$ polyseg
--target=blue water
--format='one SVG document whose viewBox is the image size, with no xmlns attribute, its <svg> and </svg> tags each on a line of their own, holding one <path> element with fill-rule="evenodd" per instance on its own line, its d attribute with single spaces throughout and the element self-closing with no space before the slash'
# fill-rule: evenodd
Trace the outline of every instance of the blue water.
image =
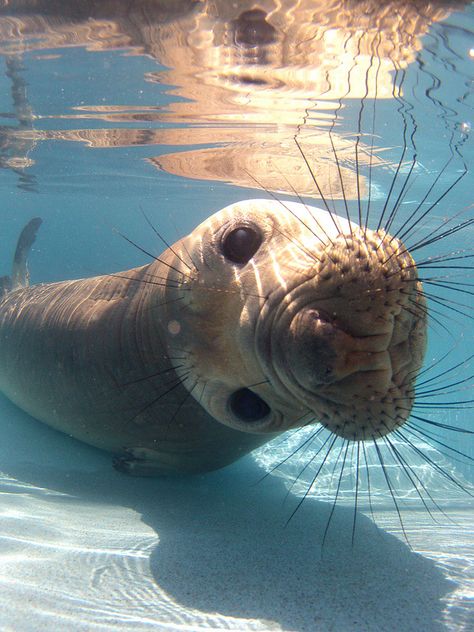
<svg viewBox="0 0 474 632">
<path fill-rule="evenodd" d="M 121 238 L 117 230 L 153 253 L 161 251 L 141 213 L 145 212 L 171 243 L 225 205 L 242 199 L 275 195 L 293 200 L 292 186 L 316 207 L 323 204 L 293 143 L 296 135 L 337 213 L 346 213 L 328 132 L 333 133 L 352 219 L 359 215 L 355 189 L 357 167 L 363 179 L 362 210 L 375 226 L 398 167 L 399 173 L 391 200 L 393 205 L 408 173 L 413 169 L 393 226 L 400 226 L 439 176 L 423 207 L 427 208 L 443 196 L 422 223 L 420 237 L 446 222 L 447 229 L 473 217 L 472 172 L 474 157 L 474 10 L 433 16 L 433 24 L 420 18 L 418 39 L 409 39 L 400 47 L 404 54 L 379 67 L 377 55 L 355 55 L 349 44 L 342 47 L 327 15 L 318 34 L 326 44 L 303 53 L 312 39 L 294 25 L 309 26 L 303 5 L 286 12 L 264 1 L 268 23 L 278 25 L 275 42 L 262 51 L 227 38 L 246 2 L 210 10 L 206 3 L 179 2 L 153 17 L 152 9 L 127 13 L 119 1 L 111 15 L 93 6 L 90 15 L 68 11 L 68 1 L 35 13 L 26 2 L 0 6 L 0 235 L 0 270 L 7 275 L 19 231 L 33 215 L 44 220 L 29 260 L 32 284 L 115 272 L 148 263 L 146 256 Z M 143 630 L 462 631 L 474 628 L 474 542 L 472 494 L 474 445 L 471 435 L 436 427 L 434 435 L 416 444 L 448 474 L 448 478 L 408 450 L 411 465 L 445 515 L 425 496 L 435 522 L 399 465 L 387 459 L 390 480 L 398 491 L 395 505 L 374 450 L 368 448 L 371 495 L 362 476 L 354 538 L 354 470 L 347 466 L 339 482 L 340 461 L 330 460 L 313 488 L 318 442 L 287 460 L 309 430 L 280 439 L 222 471 L 184 479 L 131 479 L 112 470 L 111 457 L 41 425 L 3 398 L 0 402 L 0 588 L 2 599 L 0 630 Z M 474 399 L 472 259 L 466 258 L 461 269 L 435 272 L 466 284 L 467 294 L 436 288 L 447 303 L 430 302 L 433 314 L 426 365 L 448 383 L 462 382 L 436 397 L 440 409 L 423 412 L 435 421 L 473 431 L 471 402 L 460 408 L 446 402 Z M 418 260 L 446 253 L 472 255 L 473 226 L 417 252 Z M 297 40 L 294 63 L 279 50 L 279 36 L 291 47 L 291 33 Z M 357 137 L 360 143 L 360 165 L 354 160 Z M 466 171 L 462 179 L 444 198 L 443 193 Z"/>
</svg>

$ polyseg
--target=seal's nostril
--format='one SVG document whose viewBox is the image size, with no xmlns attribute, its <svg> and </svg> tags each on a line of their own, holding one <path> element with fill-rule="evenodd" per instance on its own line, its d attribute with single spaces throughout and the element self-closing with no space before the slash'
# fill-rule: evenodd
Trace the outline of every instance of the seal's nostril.
<svg viewBox="0 0 474 632">
<path fill-rule="evenodd" d="M 264 418 L 270 413 L 270 408 L 262 398 L 248 388 L 241 388 L 233 393 L 229 399 L 229 406 L 233 414 L 242 421 L 248 422 L 250 423 L 262 420 Z"/>
<path fill-rule="evenodd" d="M 338 329 L 330 320 L 328 316 L 313 308 L 304 308 L 294 317 L 288 330 L 283 351 L 288 367 L 296 377 L 310 389 L 314 389 L 321 385 L 334 381 L 333 371 L 337 358 L 337 353 L 334 343 L 336 336 L 341 335 Z"/>
</svg>

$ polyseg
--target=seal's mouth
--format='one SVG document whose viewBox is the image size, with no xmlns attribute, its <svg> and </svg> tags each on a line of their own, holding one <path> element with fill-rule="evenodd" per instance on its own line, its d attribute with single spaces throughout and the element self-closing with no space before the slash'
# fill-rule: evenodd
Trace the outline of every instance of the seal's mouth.
<svg viewBox="0 0 474 632">
<path fill-rule="evenodd" d="M 357 440 L 388 434 L 406 421 L 413 403 L 413 381 L 411 377 L 413 362 L 410 346 L 406 341 L 391 346 L 385 335 L 354 336 L 313 308 L 304 308 L 294 318 L 288 331 L 285 355 L 290 381 L 300 397 L 315 413 L 329 430 L 342 437 Z"/>
<path fill-rule="evenodd" d="M 315 308 L 303 308 L 293 319 L 289 328 L 287 338 L 288 368 L 299 382 L 306 385 L 312 391 L 324 386 L 336 383 L 360 373 L 385 372 L 390 366 L 390 358 L 388 350 L 383 340 L 385 336 L 378 335 L 359 337 L 352 336 L 327 315 Z"/>
<path fill-rule="evenodd" d="M 317 420 L 337 435 L 352 440 L 362 440 L 386 435 L 405 423 L 410 414 L 414 399 L 414 387 L 416 376 L 421 366 L 425 349 L 426 327 L 424 301 L 414 262 L 402 243 L 382 232 L 355 230 L 351 235 L 340 235 L 319 254 L 312 279 L 301 284 L 278 310 L 273 319 L 270 341 L 272 362 L 277 364 L 278 378 L 293 395 L 313 412 Z"/>
</svg>

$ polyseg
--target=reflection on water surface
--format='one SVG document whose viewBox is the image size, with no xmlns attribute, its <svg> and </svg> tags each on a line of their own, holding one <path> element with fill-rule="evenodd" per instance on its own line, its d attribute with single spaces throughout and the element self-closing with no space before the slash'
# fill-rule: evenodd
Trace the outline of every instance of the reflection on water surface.
<svg viewBox="0 0 474 632">
<path fill-rule="evenodd" d="M 411 111 L 414 87 L 406 75 L 409 64 L 426 64 L 418 56 L 428 29 L 464 3 L 327 1 L 271 2 L 223 2 L 31 2 L 5 3 L 0 15 L 0 47 L 11 70 L 12 91 L 16 92 L 15 113 L 23 123 L 4 132 L 17 150 L 6 149 L 5 166 L 24 169 L 31 165 L 27 150 L 39 140 L 57 139 L 83 142 L 92 147 L 121 147 L 133 145 L 195 146 L 189 150 L 162 154 L 149 160 L 159 169 L 193 178 L 225 181 L 242 186 L 305 195 L 319 194 L 293 139 L 296 135 L 318 177 L 318 183 L 326 196 L 336 199 L 367 195 L 367 179 L 374 168 L 392 164 L 393 156 L 385 157 L 394 140 L 399 146 L 402 132 L 400 115 L 395 122 L 399 133 L 393 140 L 382 133 L 388 117 L 396 116 L 397 110 Z M 167 106 L 136 103 L 79 101 L 67 111 L 45 116 L 68 121 L 51 129 L 42 112 L 32 113 L 21 77 L 21 58 L 28 51 L 30 64 L 45 58 L 44 51 L 82 46 L 91 51 L 123 50 L 127 55 L 147 55 L 157 62 L 160 69 L 146 73 L 144 80 L 166 85 L 171 98 Z M 47 81 L 62 80 L 52 74 Z M 335 152 L 340 164 L 335 169 Z M 358 139 L 358 155 L 353 153 Z"/>
</svg>

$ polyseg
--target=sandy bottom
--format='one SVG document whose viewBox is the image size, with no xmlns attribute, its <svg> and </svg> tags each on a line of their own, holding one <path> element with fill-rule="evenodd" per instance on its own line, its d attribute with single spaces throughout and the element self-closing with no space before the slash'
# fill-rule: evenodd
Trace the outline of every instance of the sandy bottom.
<svg viewBox="0 0 474 632">
<path fill-rule="evenodd" d="M 306 500 L 290 522 L 286 524 L 295 503 L 280 478 L 270 476 L 260 483 L 262 471 L 251 457 L 223 471 L 201 477 L 177 479 L 132 479 L 112 471 L 110 457 L 80 444 L 32 420 L 1 399 L 0 494 L 0 628 L 19 631 L 64 630 L 180 630 L 248 630 L 396 632 L 468 631 L 474 629 L 474 510 L 458 509 L 448 512 L 454 523 L 443 518 L 440 525 L 432 522 L 423 511 L 404 510 L 403 519 L 411 549 L 403 538 L 395 511 L 376 512 L 377 526 L 368 516 L 359 513 L 354 546 L 351 541 L 353 511 L 349 506 L 336 509 L 323 547 L 322 540 L 331 506 L 311 498 Z"/>
</svg>

